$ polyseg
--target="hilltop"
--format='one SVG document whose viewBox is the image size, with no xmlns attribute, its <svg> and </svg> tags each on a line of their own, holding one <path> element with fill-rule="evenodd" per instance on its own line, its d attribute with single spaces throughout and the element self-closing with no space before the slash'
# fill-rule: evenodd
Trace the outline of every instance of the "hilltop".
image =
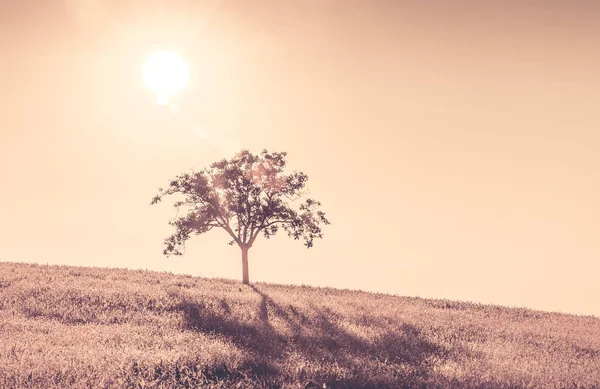
<svg viewBox="0 0 600 389">
<path fill-rule="evenodd" d="M 401 388 L 425 387 L 492 388 L 600 388 L 600 318 L 450 301 L 402 297 L 326 288 L 298 287 L 258 283 L 248 287 L 236 281 L 208 279 L 148 271 L 21 264 L 1 262 L 0 270 L 0 387 L 49 388 L 167 388 L 176 387 L 237 388 Z"/>
</svg>

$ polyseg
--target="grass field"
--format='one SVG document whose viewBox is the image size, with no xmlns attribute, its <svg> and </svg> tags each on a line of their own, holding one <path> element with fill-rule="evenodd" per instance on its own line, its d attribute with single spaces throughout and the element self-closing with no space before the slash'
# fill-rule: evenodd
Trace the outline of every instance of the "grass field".
<svg viewBox="0 0 600 389">
<path fill-rule="evenodd" d="M 47 388 L 67 387 L 84 388 L 169 388 L 173 387 L 246 388 L 600 388 L 600 319 L 595 318 L 441 300 L 410 298 L 335 289 L 257 284 L 247 287 L 236 281 L 207 279 L 147 271 L 0 263 L 0 387 Z"/>
</svg>

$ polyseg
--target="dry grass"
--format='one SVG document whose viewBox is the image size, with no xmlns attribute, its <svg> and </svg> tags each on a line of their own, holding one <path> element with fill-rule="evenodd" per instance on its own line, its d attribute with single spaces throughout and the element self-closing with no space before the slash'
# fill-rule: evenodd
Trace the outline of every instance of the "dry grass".
<svg viewBox="0 0 600 389">
<path fill-rule="evenodd" d="M 155 272 L 0 263 L 0 387 L 49 388 L 67 387 L 84 388 L 160 388 L 183 387 L 230 388 L 435 388 L 600 388 L 600 319 L 449 301 L 418 299 L 330 289 L 259 284 L 249 287 L 233 281 L 205 279 Z"/>
</svg>

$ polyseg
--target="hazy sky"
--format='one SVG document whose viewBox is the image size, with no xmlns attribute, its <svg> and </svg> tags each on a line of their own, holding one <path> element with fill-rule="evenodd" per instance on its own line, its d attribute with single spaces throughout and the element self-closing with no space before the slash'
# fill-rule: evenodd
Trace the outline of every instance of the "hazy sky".
<svg viewBox="0 0 600 389">
<path fill-rule="evenodd" d="M 311 250 L 282 235 L 270 241 L 258 240 L 250 252 L 250 280 L 353 288 L 415 296 L 456 299 L 600 316 L 600 153 L 600 3 L 596 1 L 359 1 L 355 0 L 284 2 L 274 0 L 244 1 L 0 0 L 0 220 L 0 260 L 153 269 L 213 277 L 241 278 L 240 248 L 228 246 L 226 232 L 214 231 L 190 241 L 185 257 L 162 257 L 162 241 L 170 232 L 174 209 L 166 204 L 150 207 L 150 199 L 174 175 L 231 155 L 238 149 L 288 151 L 289 167 L 307 172 L 312 197 L 321 200 L 332 224 Z M 150 90 L 143 85 L 141 70 L 145 59 L 156 49 L 178 50 L 191 66 L 191 83 L 178 98 L 179 114 L 158 106 Z"/>
</svg>

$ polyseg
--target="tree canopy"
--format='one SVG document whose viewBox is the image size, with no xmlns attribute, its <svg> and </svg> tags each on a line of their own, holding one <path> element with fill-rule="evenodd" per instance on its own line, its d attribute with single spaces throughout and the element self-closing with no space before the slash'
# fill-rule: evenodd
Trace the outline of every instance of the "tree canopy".
<svg viewBox="0 0 600 389">
<path fill-rule="evenodd" d="M 267 239 L 282 229 L 291 237 L 297 240 L 302 239 L 307 248 L 312 247 L 315 239 L 323 237 L 322 226 L 330 224 L 324 212 L 320 210 L 320 202 L 310 198 L 305 198 L 306 192 L 307 175 L 301 172 L 285 173 L 287 152 L 269 152 L 265 150 L 256 156 L 246 149 L 229 159 L 222 159 L 199 171 L 181 174 L 172 179 L 166 189 L 161 188 L 150 204 L 156 204 L 168 195 L 180 195 L 173 205 L 178 209 L 178 216 L 168 223 L 175 227 L 175 232 L 165 239 L 164 255 L 183 255 L 185 243 L 193 234 L 198 235 L 209 231 L 214 228 L 223 228 L 231 238 L 230 245 L 236 244 L 241 248 L 247 262 L 247 252 L 261 233 Z"/>
</svg>

